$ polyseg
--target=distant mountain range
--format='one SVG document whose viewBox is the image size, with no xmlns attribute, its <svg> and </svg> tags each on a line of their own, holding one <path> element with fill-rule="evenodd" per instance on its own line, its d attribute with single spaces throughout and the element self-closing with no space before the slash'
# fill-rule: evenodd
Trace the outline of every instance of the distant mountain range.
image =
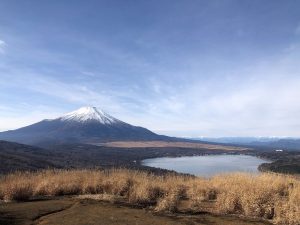
<svg viewBox="0 0 300 225">
<path fill-rule="evenodd" d="M 274 148 L 281 149 L 296 150 L 300 150 L 300 138 L 286 137 L 224 137 L 214 138 L 203 137 L 199 138 L 194 138 L 194 140 L 206 141 L 211 142 L 226 144 L 234 144 L 251 146 L 256 147 L 261 147 Z"/>
<path fill-rule="evenodd" d="M 170 141 L 201 142 L 231 144 L 255 147 L 262 147 L 276 149 L 300 150 L 300 139 L 290 138 L 268 137 L 242 137 L 198 138 L 190 139 L 176 138 L 160 135 L 157 134 L 145 128 L 131 125 L 113 117 L 101 110 L 94 107 L 82 107 L 82 108 L 64 115 L 55 119 L 46 119 L 39 122 L 19 129 L 2 132 L 0 132 L 0 140 L 10 141 L 20 143 L 44 147 L 54 144 L 75 143 L 96 144 L 100 144 L 104 142 L 119 141 Z"/>
<path fill-rule="evenodd" d="M 197 138 L 192 138 L 196 140 L 215 142 L 218 143 L 230 143 L 243 144 L 247 144 L 257 142 L 271 142 L 279 140 L 283 138 L 275 137 L 201 137 Z"/>
<path fill-rule="evenodd" d="M 0 132 L 0 140 L 11 141 L 26 144 L 37 145 L 41 145 L 53 143 L 98 143 L 110 141 L 138 141 L 161 140 L 170 140 L 173 138 L 156 134 L 145 128 L 131 125 L 115 118 L 101 110 L 94 107 L 82 107 L 82 108 L 64 115 L 58 118 L 50 120 L 44 120 L 28 126 L 14 130 L 4 132 Z"/>
</svg>

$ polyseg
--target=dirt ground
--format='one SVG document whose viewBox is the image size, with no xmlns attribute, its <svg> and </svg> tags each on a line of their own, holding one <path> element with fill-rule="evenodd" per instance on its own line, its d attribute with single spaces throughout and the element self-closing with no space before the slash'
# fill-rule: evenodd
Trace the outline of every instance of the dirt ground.
<svg viewBox="0 0 300 225">
<path fill-rule="evenodd" d="M 257 221 L 241 219 L 240 218 L 223 216 L 215 216 L 207 214 L 187 215 L 189 214 L 174 214 L 170 215 L 157 214 L 150 210 L 129 207 L 124 205 L 110 203 L 101 201 L 81 199 L 63 198 L 64 199 L 34 201 L 18 203 L 0 203 L 0 225 L 11 225 L 9 224 L 22 225 L 36 224 L 45 225 L 128 225 L 238 225 L 265 225 L 269 223 Z"/>
</svg>

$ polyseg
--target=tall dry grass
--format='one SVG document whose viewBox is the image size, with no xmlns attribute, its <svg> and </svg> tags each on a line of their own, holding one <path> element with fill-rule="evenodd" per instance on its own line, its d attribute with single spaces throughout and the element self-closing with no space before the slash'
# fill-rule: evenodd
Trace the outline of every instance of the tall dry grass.
<svg viewBox="0 0 300 225">
<path fill-rule="evenodd" d="M 204 206 L 211 205 L 210 211 L 214 213 L 225 214 L 237 214 L 249 217 L 254 217 L 267 219 L 276 224 L 300 225 L 300 180 L 293 177 L 273 174 L 267 174 L 253 175 L 240 173 L 216 176 L 210 179 L 171 175 L 163 176 L 157 176 L 144 172 L 121 169 L 114 169 L 105 171 L 93 170 L 49 170 L 33 173 L 19 172 L 4 176 L 0 178 L 0 199 L 8 201 L 13 200 L 23 201 L 38 196 L 51 196 L 93 194 L 106 194 L 116 196 L 123 196 L 129 203 L 147 206 L 153 206 L 156 211 L 168 211 L 173 212 L 177 211 L 181 201 L 189 202 L 190 209 L 196 212 L 205 210 Z"/>
</svg>

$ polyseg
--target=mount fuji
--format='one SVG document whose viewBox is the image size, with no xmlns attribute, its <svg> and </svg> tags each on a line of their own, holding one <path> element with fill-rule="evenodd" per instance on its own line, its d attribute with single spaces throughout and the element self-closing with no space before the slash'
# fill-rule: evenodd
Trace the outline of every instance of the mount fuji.
<svg viewBox="0 0 300 225">
<path fill-rule="evenodd" d="M 0 132 L 0 140 L 12 141 L 25 144 L 37 145 L 41 145 L 53 143 L 98 143 L 112 141 L 138 141 L 161 140 L 171 140 L 172 138 L 165 136 L 156 134 L 145 128 L 131 125 L 115 118 L 101 110 L 100 110 L 95 107 L 82 107 L 82 108 L 64 115 L 55 119 L 47 119 L 39 122 L 19 129 L 2 132 Z"/>
</svg>

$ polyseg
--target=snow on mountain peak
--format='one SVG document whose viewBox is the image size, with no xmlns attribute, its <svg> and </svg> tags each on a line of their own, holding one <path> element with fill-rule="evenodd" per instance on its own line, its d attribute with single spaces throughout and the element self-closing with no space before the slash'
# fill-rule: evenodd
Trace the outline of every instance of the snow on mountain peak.
<svg viewBox="0 0 300 225">
<path fill-rule="evenodd" d="M 104 124 L 110 124 L 118 122 L 118 120 L 101 110 L 99 110 L 95 107 L 91 107 L 90 106 L 86 107 L 82 107 L 72 112 L 68 113 L 61 117 L 59 119 L 63 121 L 69 121 L 84 122 L 95 121 Z"/>
</svg>

